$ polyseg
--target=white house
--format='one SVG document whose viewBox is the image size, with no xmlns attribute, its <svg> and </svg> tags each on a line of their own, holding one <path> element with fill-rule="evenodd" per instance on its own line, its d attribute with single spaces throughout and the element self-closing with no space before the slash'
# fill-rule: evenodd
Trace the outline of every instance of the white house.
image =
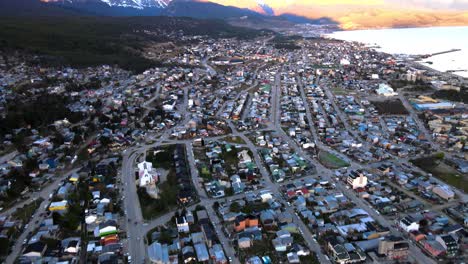
<svg viewBox="0 0 468 264">
<path fill-rule="evenodd" d="M 406 216 L 399 221 L 399 227 L 405 231 L 408 232 L 414 231 L 418 231 L 419 229 L 419 223 L 409 216 Z"/>
<path fill-rule="evenodd" d="M 188 233 L 190 232 L 189 228 L 189 224 L 185 217 L 183 216 L 181 216 L 176 218 L 176 222 L 177 228 L 179 233 Z"/>
</svg>

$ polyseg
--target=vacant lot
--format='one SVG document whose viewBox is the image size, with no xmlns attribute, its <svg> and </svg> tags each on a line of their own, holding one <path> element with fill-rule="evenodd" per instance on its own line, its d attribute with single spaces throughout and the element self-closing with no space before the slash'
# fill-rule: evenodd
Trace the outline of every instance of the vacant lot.
<svg viewBox="0 0 468 264">
<path fill-rule="evenodd" d="M 246 144 L 244 140 L 240 137 L 236 136 L 227 136 L 224 138 L 222 138 L 222 140 L 230 143 L 241 144 Z"/>
<path fill-rule="evenodd" d="M 327 152 L 321 151 L 318 156 L 319 157 L 319 161 L 326 167 L 332 169 L 336 169 L 349 166 L 349 164 L 336 156 L 332 154 Z"/>
<path fill-rule="evenodd" d="M 419 167 L 423 170 L 429 173 L 447 183 L 455 187 L 464 191 L 464 192 L 468 192 L 468 177 L 465 175 L 463 175 L 450 166 L 445 163 L 441 160 L 434 157 L 426 157 L 411 161 L 412 163 Z"/>
<path fill-rule="evenodd" d="M 375 106 L 379 113 L 379 114 L 386 115 L 407 115 L 408 113 L 406 109 L 402 103 L 399 99 L 394 99 L 396 100 L 376 101 L 372 101 L 371 103 Z"/>
</svg>

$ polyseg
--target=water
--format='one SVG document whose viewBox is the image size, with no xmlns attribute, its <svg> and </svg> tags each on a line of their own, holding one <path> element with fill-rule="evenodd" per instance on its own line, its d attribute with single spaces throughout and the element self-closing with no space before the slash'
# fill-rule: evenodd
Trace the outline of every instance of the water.
<svg viewBox="0 0 468 264">
<path fill-rule="evenodd" d="M 434 56 L 424 60 L 423 65 L 430 67 L 439 71 L 456 70 L 467 70 L 462 72 L 456 72 L 455 74 L 468 78 L 468 26 L 463 27 L 441 27 L 419 28 L 392 29 L 372 30 L 342 31 L 327 35 L 331 37 L 347 41 L 356 41 L 370 45 L 375 45 L 380 47 L 378 50 L 388 53 L 395 54 L 405 54 L 414 55 L 429 54 L 454 49 L 461 49 L 461 51 Z M 432 62 L 433 64 L 426 63 L 428 61 Z"/>
</svg>

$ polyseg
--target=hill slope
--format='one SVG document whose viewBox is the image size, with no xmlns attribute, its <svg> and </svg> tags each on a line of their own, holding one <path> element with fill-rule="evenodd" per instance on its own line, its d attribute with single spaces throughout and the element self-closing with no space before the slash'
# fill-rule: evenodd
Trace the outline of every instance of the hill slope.
<svg viewBox="0 0 468 264">
<path fill-rule="evenodd" d="M 117 64 L 126 69 L 137 71 L 142 71 L 152 66 L 161 64 L 159 62 L 151 61 L 142 57 L 141 52 L 145 44 L 156 42 L 177 41 L 177 37 L 171 37 L 170 32 L 181 31 L 186 35 L 208 35 L 214 37 L 255 37 L 260 32 L 241 28 L 233 27 L 222 21 L 185 18 L 157 17 L 81 17 L 73 16 L 71 17 L 37 17 L 33 18 L 17 17 L 6 17 L 0 18 L 0 49 L 18 49 L 35 54 L 46 54 L 58 59 L 57 63 L 78 66 L 87 66 L 105 64 Z M 143 33 L 148 30 L 151 34 Z"/>
</svg>

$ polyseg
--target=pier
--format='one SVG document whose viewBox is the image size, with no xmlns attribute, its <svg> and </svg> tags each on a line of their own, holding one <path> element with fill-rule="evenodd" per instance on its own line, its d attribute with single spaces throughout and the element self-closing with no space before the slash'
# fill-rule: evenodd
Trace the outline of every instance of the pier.
<svg viewBox="0 0 468 264">
<path fill-rule="evenodd" d="M 439 52 L 434 53 L 430 54 L 420 55 L 419 57 L 421 58 L 425 58 L 423 59 L 439 55 L 455 52 L 461 51 L 461 49 L 452 49 L 450 50 Z"/>
</svg>

